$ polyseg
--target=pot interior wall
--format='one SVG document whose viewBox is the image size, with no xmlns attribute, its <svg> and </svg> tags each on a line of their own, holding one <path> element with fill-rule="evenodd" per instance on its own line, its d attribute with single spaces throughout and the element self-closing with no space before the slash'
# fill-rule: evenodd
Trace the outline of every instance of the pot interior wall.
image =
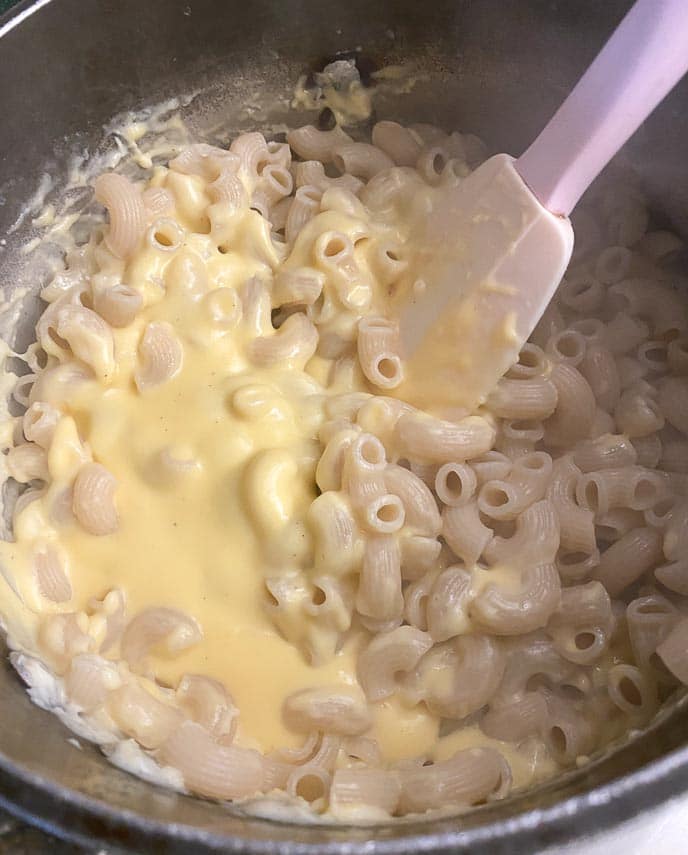
<svg viewBox="0 0 688 855">
<path fill-rule="evenodd" d="M 201 93 L 182 112 L 199 133 L 220 123 L 234 129 L 285 120 L 289 97 L 300 74 L 320 68 L 340 51 L 355 51 L 370 64 L 411 63 L 426 75 L 409 96 L 381 98 L 376 105 L 377 117 L 425 121 L 481 134 L 493 149 L 519 154 L 543 124 L 630 5 L 628 0 L 557 2 L 553 0 L 439 0 L 425 4 L 403 0 L 346 0 L 254 0 L 249 4 L 231 0 L 53 0 L 0 37 L 0 234 L 6 234 L 45 171 L 59 180 L 75 147 L 93 147 L 103 136 L 103 127 L 116 113 L 196 91 Z M 188 851 L 188 839 L 207 848 L 238 852 L 231 840 L 249 840 L 246 851 L 350 851 L 346 845 L 371 839 L 370 830 L 299 828 L 248 818 L 217 805 L 159 790 L 109 766 L 94 748 L 75 749 L 58 719 L 32 706 L 8 664 L 0 670 L 3 713 L 0 720 L 0 800 L 74 836 L 97 834 L 140 850 L 145 838 L 153 851 Z M 608 757 L 539 790 L 479 810 L 459 820 L 400 824 L 375 831 L 377 851 L 425 850 L 515 852 L 520 841 L 530 848 L 608 823 L 663 798 L 679 785 L 688 786 L 688 772 L 675 755 L 654 770 L 651 785 L 618 780 L 686 742 L 678 710 L 662 714 L 650 732 Z M 683 227 L 679 212 L 688 210 L 688 180 L 684 155 L 688 132 L 688 87 L 684 82 L 636 136 L 624 156 L 641 177 L 658 210 Z M 21 278 L 23 261 L 17 249 L 32 233 L 26 224 L 11 234 L 0 252 L 0 283 L 8 289 Z M 599 799 L 583 796 L 585 789 L 613 782 Z M 551 812 L 541 816 L 518 822 L 517 818 L 536 808 Z M 253 117 L 244 110 L 249 101 L 262 107 Z M 28 305 L 21 323 L 30 328 L 32 311 Z"/>
</svg>

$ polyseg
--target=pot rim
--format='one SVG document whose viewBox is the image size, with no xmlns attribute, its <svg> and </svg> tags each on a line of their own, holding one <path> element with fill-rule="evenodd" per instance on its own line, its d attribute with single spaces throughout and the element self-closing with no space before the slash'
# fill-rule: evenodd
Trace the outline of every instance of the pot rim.
<svg viewBox="0 0 688 855">
<path fill-rule="evenodd" d="M 309 826 L 266 820 L 262 821 L 281 831 L 280 840 L 239 837 L 190 824 L 170 823 L 148 817 L 128 808 L 119 807 L 57 784 L 50 778 L 21 766 L 0 752 L 0 807 L 24 821 L 66 840 L 91 848 L 96 833 L 100 840 L 116 845 L 175 844 L 193 845 L 200 852 L 248 853 L 254 855 L 346 855 L 364 851 L 369 855 L 396 855 L 416 853 L 472 853 L 483 851 L 491 854 L 525 852 L 601 832 L 657 807 L 688 789 L 688 745 L 684 745 L 620 777 L 545 807 L 536 807 L 504 819 L 498 819 L 486 825 L 432 833 L 432 819 L 425 821 L 428 832 L 417 831 L 417 822 L 409 835 L 402 834 L 409 824 L 398 823 L 399 835 L 380 840 L 284 841 L 284 830 L 293 827 L 302 831 Z M 7 35 L 53 0 L 21 0 L 0 16 L 0 39 Z M 311 826 L 321 831 L 326 827 L 342 833 L 352 826 Z"/>
</svg>

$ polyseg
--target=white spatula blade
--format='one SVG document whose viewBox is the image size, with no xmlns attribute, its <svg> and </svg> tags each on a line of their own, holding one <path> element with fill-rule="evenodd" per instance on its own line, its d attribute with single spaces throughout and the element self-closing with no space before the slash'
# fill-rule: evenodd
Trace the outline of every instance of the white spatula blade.
<svg viewBox="0 0 688 855">
<path fill-rule="evenodd" d="M 415 256 L 412 274 L 415 280 L 408 303 L 400 310 L 399 321 L 406 377 L 395 393 L 417 405 L 434 410 L 458 407 L 472 409 L 482 402 L 498 380 L 515 360 L 562 278 L 573 250 L 573 233 L 569 219 L 553 215 L 540 204 L 513 167 L 513 158 L 502 154 L 488 160 L 462 182 L 439 196 L 438 205 L 419 228 L 418 243 L 424 249 Z"/>
</svg>

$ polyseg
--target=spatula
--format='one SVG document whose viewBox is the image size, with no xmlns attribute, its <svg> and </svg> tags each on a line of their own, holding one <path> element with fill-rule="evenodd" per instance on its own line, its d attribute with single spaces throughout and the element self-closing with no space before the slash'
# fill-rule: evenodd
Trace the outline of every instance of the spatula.
<svg viewBox="0 0 688 855">
<path fill-rule="evenodd" d="M 568 216 L 590 183 L 688 69 L 688 0 L 638 0 L 561 107 L 527 151 L 518 160 L 502 153 L 487 160 L 456 187 L 442 191 L 437 205 L 419 228 L 421 250 L 413 262 L 410 294 L 399 314 L 400 339 L 406 377 L 395 393 L 412 403 L 434 411 L 461 408 L 471 409 L 483 402 L 500 377 L 512 365 L 554 293 L 571 258 L 574 236 Z"/>
</svg>

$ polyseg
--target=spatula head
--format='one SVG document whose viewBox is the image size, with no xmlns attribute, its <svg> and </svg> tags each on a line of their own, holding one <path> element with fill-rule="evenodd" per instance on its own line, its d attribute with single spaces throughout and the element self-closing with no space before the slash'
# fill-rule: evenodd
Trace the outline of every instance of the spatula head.
<svg viewBox="0 0 688 855">
<path fill-rule="evenodd" d="M 483 402 L 500 377 L 517 360 L 520 349 L 536 325 L 566 271 L 573 247 L 573 232 L 569 220 L 549 213 L 538 201 L 515 170 L 513 158 L 503 154 L 492 157 L 460 183 L 438 192 L 431 212 L 417 226 L 416 245 L 420 249 L 414 256 L 410 273 L 412 284 L 398 313 L 405 377 L 395 394 L 413 404 L 434 411 L 462 408 L 473 409 Z"/>
</svg>

